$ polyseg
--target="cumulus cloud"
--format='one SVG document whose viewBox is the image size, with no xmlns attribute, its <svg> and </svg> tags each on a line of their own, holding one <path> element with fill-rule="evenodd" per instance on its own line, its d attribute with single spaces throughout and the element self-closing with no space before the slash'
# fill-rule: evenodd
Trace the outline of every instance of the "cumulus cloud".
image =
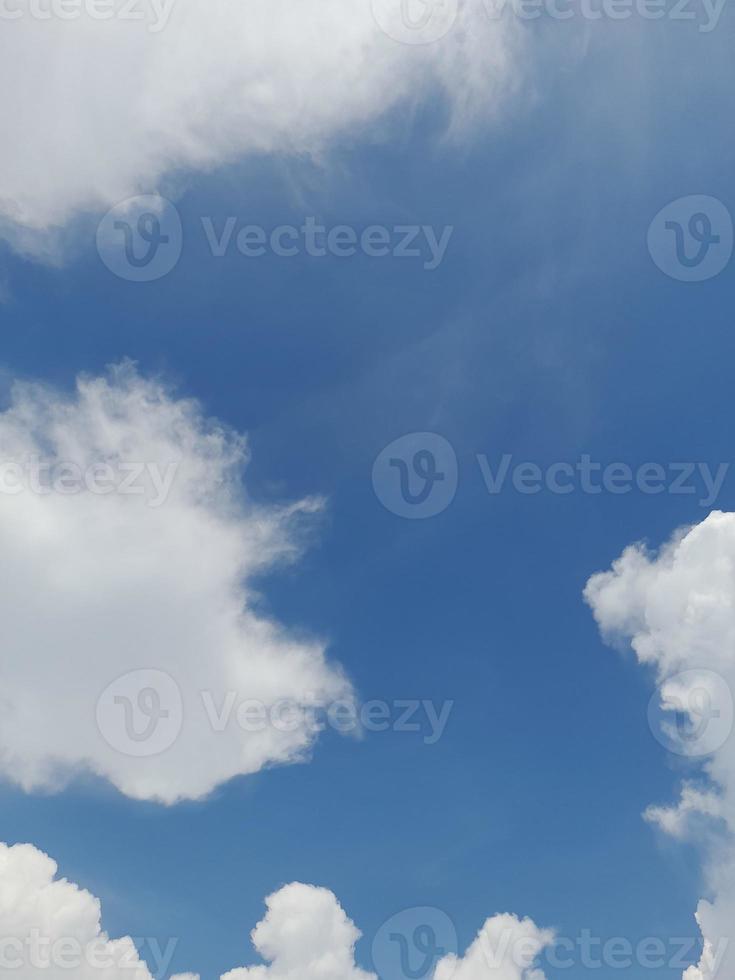
<svg viewBox="0 0 735 980">
<path fill-rule="evenodd" d="M 394 40 L 405 35 L 400 0 L 164 0 L 81 0 L 63 3 L 58 0 L 3 0 L 0 39 L 0 83 L 7 95 L 0 108 L 0 123 L 4 136 L 0 167 L 0 215 L 7 235 L 28 247 L 42 247 L 25 235 L 63 225 L 78 211 L 104 209 L 135 194 L 156 191 L 165 175 L 180 171 L 206 170 L 246 154 L 308 155 L 319 159 L 333 138 L 363 127 L 392 108 L 444 92 L 452 108 L 452 118 L 459 123 L 482 106 L 493 108 L 513 77 L 513 19 L 490 21 L 480 0 L 434 5 L 441 22 L 420 25 L 426 8 L 419 2 L 409 16 L 420 29 L 407 36 L 429 38 L 447 28 L 446 34 L 435 42 L 417 45 Z M 41 19 L 34 12 L 62 8 L 68 11 Z M 17 111 L 20 92 L 25 111 Z"/>
<path fill-rule="evenodd" d="M 735 514 L 715 512 L 695 527 L 680 531 L 657 553 L 650 553 L 641 543 L 627 548 L 609 571 L 592 576 L 584 593 L 604 636 L 611 642 L 629 641 L 640 662 L 656 670 L 662 710 L 652 718 L 662 726 L 659 736 L 691 764 L 701 785 L 688 781 L 676 806 L 652 806 L 646 817 L 676 837 L 695 836 L 704 842 L 707 852 L 707 883 L 710 900 L 701 901 L 696 915 L 706 943 L 700 965 L 687 971 L 685 980 L 711 980 L 735 975 L 735 950 L 728 947 L 735 914 L 735 738 L 733 734 L 733 693 L 735 689 Z"/>
<path fill-rule="evenodd" d="M 23 978 L 45 977 L 49 980 L 71 975 L 86 980 L 97 977 L 107 980 L 152 980 L 148 967 L 140 958 L 132 938 L 111 940 L 101 927 L 100 901 L 57 875 L 57 865 L 32 845 L 0 846 L 0 974 L 21 968 Z M 268 964 L 236 969 L 225 974 L 220 980 L 377 980 L 376 975 L 360 968 L 355 961 L 355 945 L 361 934 L 331 891 L 304 883 L 290 883 L 266 899 L 267 914 L 251 933 L 254 948 Z M 508 915 L 489 919 L 464 958 L 446 957 L 437 964 L 434 980 L 488 980 L 544 980 L 543 973 L 532 968 L 533 960 L 554 938 L 550 932 L 538 929 L 533 922 Z M 157 962 L 150 964 L 157 972 L 168 972 L 174 948 L 170 945 L 146 940 Z M 195 974 L 180 974 L 171 980 L 199 980 Z"/>
<path fill-rule="evenodd" d="M 153 980 L 147 965 L 140 958 L 133 940 L 129 937 L 113 940 L 102 930 L 100 902 L 92 895 L 66 880 L 57 878 L 57 864 L 31 845 L 8 846 L 0 843 L 0 974 L 52 980 L 73 976 L 79 980 L 90 980 L 94 977 L 106 980 Z M 167 951 L 167 962 L 160 961 L 154 966 L 166 968 L 170 963 L 170 955 Z M 188 980 L 181 975 L 171 980 Z"/>
<path fill-rule="evenodd" d="M 535 968 L 534 963 L 543 950 L 554 943 L 555 936 L 552 930 L 539 929 L 530 918 L 520 919 L 516 915 L 502 914 L 487 920 L 476 938 L 462 958 L 450 954 L 438 963 L 434 975 L 434 980 L 487 980 L 488 976 L 496 980 L 545 980 L 545 974 L 539 969 Z"/>
<path fill-rule="evenodd" d="M 266 899 L 267 914 L 252 932 L 251 937 L 255 949 L 270 964 L 232 970 L 221 980 L 330 980 L 374 980 L 374 975 L 364 971 L 355 964 L 355 945 L 361 934 L 343 910 L 333 893 L 326 889 L 300 883 L 291 883 Z"/>
<path fill-rule="evenodd" d="M 294 635 L 264 614 L 253 578 L 296 556 L 320 503 L 308 500 L 288 507 L 258 506 L 248 499 L 240 478 L 248 453 L 244 439 L 205 417 L 196 401 L 178 399 L 158 381 L 144 379 L 128 364 L 103 377 L 80 378 L 72 394 L 29 383 L 14 385 L 10 406 L 0 414 L 0 543 L 6 575 L 0 597 L 3 643 L 0 652 L 0 774 L 27 789 L 56 789 L 80 769 L 105 777 L 128 796 L 165 802 L 202 797 L 233 776 L 306 758 L 325 717 L 315 708 L 350 696 L 352 688 L 319 642 Z"/>
<path fill-rule="evenodd" d="M 235 970 L 225 975 L 221 980 L 378 980 L 376 974 L 364 971 L 355 965 L 355 945 L 361 934 L 344 912 L 333 894 L 326 889 L 295 883 L 285 887 L 267 899 L 267 914 L 252 933 L 253 945 L 269 965 Z M 463 958 L 451 954 L 438 961 L 432 976 L 436 980 L 544 980 L 544 974 L 533 966 L 541 951 L 554 942 L 554 932 L 539 929 L 530 919 L 520 919 L 512 915 L 499 915 L 488 919 Z"/>
</svg>

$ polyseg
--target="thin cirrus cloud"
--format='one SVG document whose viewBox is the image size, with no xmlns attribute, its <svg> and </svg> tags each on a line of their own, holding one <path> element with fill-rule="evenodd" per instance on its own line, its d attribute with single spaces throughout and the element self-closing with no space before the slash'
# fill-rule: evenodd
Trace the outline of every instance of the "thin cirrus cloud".
<svg viewBox="0 0 735 980">
<path fill-rule="evenodd" d="M 691 755 L 691 778 L 684 784 L 680 800 L 675 805 L 651 806 L 645 818 L 678 839 L 688 838 L 700 841 L 706 852 L 705 870 L 708 898 L 701 900 L 696 914 L 705 942 L 700 964 L 687 969 L 684 980 L 712 980 L 735 975 L 735 952 L 729 941 L 735 916 L 735 738 L 732 728 L 732 694 L 735 683 L 735 513 L 712 512 L 701 524 L 678 532 L 658 553 L 651 553 L 641 543 L 628 547 L 608 571 L 592 576 L 584 593 L 604 637 L 611 641 L 629 641 L 640 663 L 655 669 L 662 701 L 669 706 L 658 721 L 668 730 L 676 721 L 674 709 L 689 716 L 691 727 L 682 743 L 682 755 Z"/>
<path fill-rule="evenodd" d="M 321 504 L 313 499 L 289 506 L 258 506 L 248 499 L 241 478 L 247 455 L 246 440 L 204 416 L 198 402 L 176 398 L 162 383 L 141 377 L 131 365 L 123 363 L 104 377 L 81 377 L 71 395 L 33 382 L 15 385 L 10 406 L 0 416 L 1 487 L 0 542 L 5 572 L 0 592 L 2 704 L 0 715 L 0 775 L 28 790 L 58 790 L 80 770 L 105 778 L 127 796 L 166 803 L 204 797 L 225 780 L 273 765 L 305 760 L 324 722 L 313 706 L 351 697 L 351 687 L 339 666 L 329 660 L 322 643 L 292 633 L 262 612 L 262 601 L 252 585 L 256 576 L 297 557 Z M 279 704 L 287 708 L 274 722 L 265 712 Z M 256 714 L 241 711 L 243 704 L 256 707 Z"/>
<path fill-rule="evenodd" d="M 129 936 L 113 941 L 101 927 L 101 904 L 92 895 L 67 880 L 58 878 L 56 863 L 32 845 L 0 846 L 0 974 L 22 971 L 22 977 L 54 980 L 71 974 L 83 980 L 104 976 L 104 980 L 152 980 L 152 975 Z M 266 913 L 251 934 L 252 944 L 265 963 L 229 971 L 222 980 L 378 980 L 375 974 L 361 969 L 355 961 L 355 945 L 361 934 L 330 890 L 301 883 L 290 883 L 266 898 Z M 532 920 L 503 915 L 488 919 L 464 957 L 446 956 L 435 965 L 434 980 L 484 980 L 489 974 L 498 980 L 545 980 L 542 972 L 532 967 L 538 955 L 555 939 L 552 932 L 537 928 Z M 176 943 L 146 940 L 157 976 L 168 972 Z M 199 980 L 195 974 L 179 974 L 171 980 Z"/>
<path fill-rule="evenodd" d="M 0 227 L 15 245 L 40 251 L 50 229 L 61 227 L 79 212 L 102 210 L 135 194 L 154 192 L 166 174 L 207 170 L 249 154 L 308 155 L 319 159 L 335 137 L 350 137 L 390 109 L 444 93 L 457 124 L 484 108 L 495 109 L 514 78 L 516 32 L 511 21 L 488 18 L 482 0 L 442 5 L 449 19 L 447 34 L 430 44 L 407 44 L 388 35 L 402 32 L 400 0 L 154 0 L 140 0 L 133 8 L 143 19 L 125 19 L 131 4 L 112 0 L 102 21 L 88 14 L 89 3 L 80 3 L 80 17 L 37 19 L 21 4 L 11 8 L 25 13 L 4 22 L 0 36 L 0 82 L 5 92 L 21 92 L 31 111 L 19 114 L 13 98 L 2 100 L 0 123 L 4 136 L 0 168 Z"/>
</svg>

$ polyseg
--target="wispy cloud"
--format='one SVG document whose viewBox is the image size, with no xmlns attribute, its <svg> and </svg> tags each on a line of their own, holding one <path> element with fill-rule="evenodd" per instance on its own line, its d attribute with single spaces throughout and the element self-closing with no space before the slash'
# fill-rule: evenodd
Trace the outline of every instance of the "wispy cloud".
<svg viewBox="0 0 735 980">
<path fill-rule="evenodd" d="M 433 5 L 449 17 L 437 39 L 420 24 L 402 22 L 402 3 L 390 0 L 250 0 L 230 0 L 153 3 L 137 2 L 138 17 L 131 23 L 129 3 L 105 4 L 105 20 L 91 15 L 86 4 L 71 24 L 57 15 L 39 21 L 28 11 L 4 24 L 0 38 L 0 79 L 6 92 L 22 92 L 27 111 L 19 113 L 13 96 L 3 101 L 0 119 L 5 138 L 0 178 L 0 217 L 6 233 L 26 249 L 47 247 L 46 231 L 62 225 L 81 210 L 102 210 L 135 194 L 155 191 L 167 174 L 210 169 L 247 153 L 321 157 L 334 137 L 360 131 L 390 108 L 445 93 L 457 122 L 481 107 L 495 108 L 504 89 L 514 80 L 513 38 L 520 34 L 516 24 L 489 19 L 482 3 Z M 48 84 L 63 71 L 64 84 Z"/>
</svg>

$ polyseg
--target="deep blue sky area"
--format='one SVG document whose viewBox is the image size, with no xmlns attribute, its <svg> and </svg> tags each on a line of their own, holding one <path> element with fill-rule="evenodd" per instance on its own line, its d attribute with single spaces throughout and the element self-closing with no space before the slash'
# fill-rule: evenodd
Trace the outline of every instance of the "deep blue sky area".
<svg viewBox="0 0 735 980">
<path fill-rule="evenodd" d="M 261 917 L 264 897 L 287 881 L 300 880 L 330 887 L 364 934 L 357 958 L 369 970 L 371 937 L 390 914 L 411 906 L 439 906 L 455 920 L 463 949 L 488 915 L 511 910 L 573 937 L 586 927 L 602 937 L 696 936 L 693 914 L 701 889 L 698 855 L 686 846 L 665 841 L 640 816 L 649 804 L 671 801 L 682 773 L 650 733 L 646 714 L 653 683 L 631 656 L 604 647 L 581 593 L 587 580 L 640 538 L 655 546 L 708 512 L 694 495 L 487 492 L 475 456 L 573 464 L 585 453 L 603 463 L 731 462 L 735 263 L 709 282 L 687 283 L 664 276 L 647 253 L 646 233 L 653 216 L 672 199 L 700 193 L 720 199 L 735 215 L 732 59 L 735 14 L 727 9 L 716 31 L 702 35 L 689 23 L 527 24 L 527 84 L 494 118 L 447 141 L 440 104 L 335 146 L 324 164 L 263 159 L 173 181 L 184 228 L 184 256 L 168 277 L 145 285 L 118 280 L 100 263 L 91 222 L 79 231 L 73 255 L 58 269 L 0 250 L 10 297 L 0 308 L 3 378 L 38 377 L 68 387 L 78 374 L 130 356 L 144 373 L 162 373 L 213 415 L 250 437 L 247 489 L 257 501 L 282 502 L 323 494 L 327 508 L 303 560 L 260 581 L 263 607 L 283 622 L 325 639 L 363 698 L 455 700 L 447 731 L 433 746 L 413 732 L 368 733 L 362 740 L 325 733 L 309 762 L 232 781 L 206 802 L 169 808 L 129 801 L 104 784 L 81 780 L 60 796 L 28 795 L 6 786 L 0 794 L 0 840 L 31 841 L 59 861 L 61 873 L 99 895 L 110 934 L 180 936 L 173 972 L 198 971 L 204 980 L 254 960 L 247 933 Z M 428 224 L 455 227 L 445 261 L 433 272 L 412 258 L 211 257 L 201 225 L 202 215 L 220 225 L 230 215 L 268 228 L 316 215 L 326 224 Z M 431 520 L 404 520 L 383 508 L 372 486 L 372 464 L 384 447 L 404 434 L 425 431 L 443 435 L 456 451 L 460 478 L 454 503 Z M 644 970 L 626 971 L 631 980 L 680 977 L 681 969 Z M 735 467 L 714 506 L 734 508 Z M 589 971 L 547 969 L 550 980 L 587 976 Z"/>
</svg>

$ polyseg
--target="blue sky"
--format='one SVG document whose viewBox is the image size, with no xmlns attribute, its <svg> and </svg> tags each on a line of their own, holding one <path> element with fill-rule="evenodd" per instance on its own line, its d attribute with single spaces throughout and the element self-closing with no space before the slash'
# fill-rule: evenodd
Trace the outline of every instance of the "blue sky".
<svg viewBox="0 0 735 980">
<path fill-rule="evenodd" d="M 371 939 L 391 914 L 417 905 L 441 908 L 453 919 L 464 951 L 488 915 L 513 911 L 574 938 L 585 928 L 604 938 L 697 936 L 693 913 L 704 890 L 700 848 L 667 839 L 640 816 L 648 805 L 675 798 L 684 766 L 655 740 L 646 721 L 654 674 L 604 644 L 582 593 L 588 579 L 638 539 L 661 545 L 677 527 L 702 522 L 709 512 L 696 495 L 625 493 L 487 493 L 476 456 L 530 461 L 543 468 L 589 455 L 602 464 L 695 461 L 713 466 L 731 461 L 733 265 L 708 282 L 682 283 L 661 273 L 646 249 L 647 226 L 664 204 L 691 194 L 712 195 L 734 212 L 731 51 L 735 18 L 727 9 L 713 33 L 701 34 L 690 23 L 526 23 L 524 84 L 496 114 L 447 140 L 445 110 L 435 94 L 334 137 L 326 164 L 273 154 L 242 157 L 204 173 L 185 168 L 153 186 L 176 200 L 184 231 L 183 257 L 169 276 L 145 285 L 118 279 L 101 263 L 93 236 L 99 212 L 75 221 L 60 266 L 2 245 L 3 389 L 15 378 L 37 379 L 70 391 L 79 372 L 102 374 L 106 365 L 129 356 L 144 374 L 163 374 L 214 417 L 249 437 L 248 493 L 264 506 L 322 495 L 327 504 L 299 561 L 258 577 L 258 607 L 299 636 L 320 636 L 364 699 L 451 699 L 455 703 L 445 733 L 431 746 L 417 733 L 392 731 L 356 739 L 325 732 L 308 761 L 233 779 L 204 800 L 169 806 L 129 799 L 103 780 L 81 775 L 61 792 L 25 792 L 8 780 L 2 789 L 0 840 L 31 843 L 57 860 L 62 874 L 102 899 L 104 925 L 111 935 L 179 937 L 171 972 L 216 977 L 236 965 L 257 962 L 247 934 L 262 916 L 264 898 L 289 881 L 302 881 L 330 888 L 363 933 L 356 960 L 369 971 Z M 231 215 L 268 229 L 316 215 L 326 225 L 453 225 L 446 257 L 435 271 L 410 258 L 210 255 L 200 217 L 220 225 Z M 404 520 L 382 507 L 370 478 L 376 456 L 396 438 L 425 430 L 447 438 L 458 458 L 459 486 L 450 507 L 428 520 Z M 728 474 L 713 508 L 733 510 L 735 474 Z M 629 978 L 681 976 L 681 968 L 644 969 L 625 970 Z M 575 980 L 590 972 L 579 966 L 546 973 Z"/>
</svg>

